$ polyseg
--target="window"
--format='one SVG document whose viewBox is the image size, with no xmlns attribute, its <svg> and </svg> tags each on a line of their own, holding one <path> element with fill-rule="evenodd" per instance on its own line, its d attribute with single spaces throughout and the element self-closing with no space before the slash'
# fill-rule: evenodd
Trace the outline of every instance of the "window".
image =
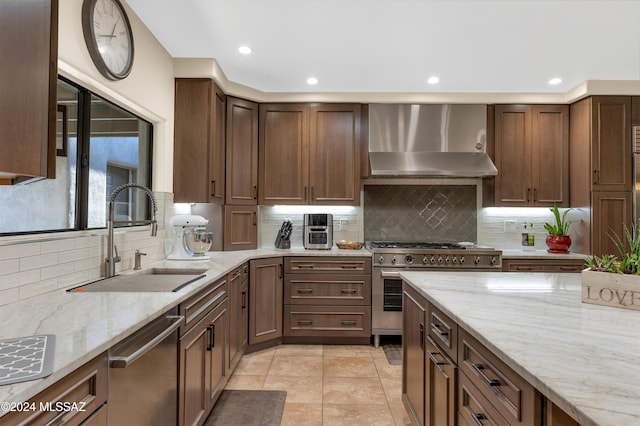
<svg viewBox="0 0 640 426">
<path fill-rule="evenodd" d="M 152 125 L 131 113 L 64 79 L 58 78 L 58 116 L 56 129 L 57 151 L 55 179 L 45 179 L 23 185 L 9 186 L 0 186 L 0 234 L 12 234 L 102 228 L 107 225 L 108 201 L 114 189 L 122 184 L 131 182 L 151 187 Z M 148 219 L 148 201 L 144 193 L 129 190 L 120 192 L 115 202 L 116 213 L 123 220 L 137 220 Z"/>
</svg>

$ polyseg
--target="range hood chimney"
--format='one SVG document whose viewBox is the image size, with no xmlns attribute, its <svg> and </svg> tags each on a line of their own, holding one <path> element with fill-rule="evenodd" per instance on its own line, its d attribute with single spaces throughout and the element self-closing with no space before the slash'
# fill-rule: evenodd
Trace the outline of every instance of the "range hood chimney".
<svg viewBox="0 0 640 426">
<path fill-rule="evenodd" d="M 371 104 L 369 108 L 369 156 L 372 176 L 437 177 L 484 177 L 497 175 L 497 169 L 486 152 L 486 105 L 453 104 L 447 105 Z"/>
</svg>

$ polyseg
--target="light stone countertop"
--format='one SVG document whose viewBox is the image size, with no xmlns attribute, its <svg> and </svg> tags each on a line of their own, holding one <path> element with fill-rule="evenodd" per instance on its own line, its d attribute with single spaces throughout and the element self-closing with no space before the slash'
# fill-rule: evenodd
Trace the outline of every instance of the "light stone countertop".
<svg viewBox="0 0 640 426">
<path fill-rule="evenodd" d="M 525 250 L 503 249 L 502 254 L 503 259 L 523 258 L 530 259 L 539 259 L 544 260 L 557 259 L 582 260 L 586 259 L 589 255 L 571 252 L 564 254 L 550 253 L 546 250 L 539 250 L 529 251 Z"/>
<path fill-rule="evenodd" d="M 305 250 L 302 246 L 289 249 L 275 249 L 265 248 L 254 250 L 206 253 L 212 258 L 204 261 L 161 261 L 143 266 L 147 268 L 208 268 L 205 279 L 199 280 L 176 292 L 157 293 L 153 292 L 135 293 L 68 292 L 61 290 L 47 293 L 0 307 L 0 339 L 47 334 L 56 335 L 53 372 L 50 376 L 32 381 L 0 386 L 0 402 L 22 402 L 28 400 L 74 370 L 196 293 L 210 283 L 222 277 L 235 268 L 252 259 L 285 256 L 372 256 L 367 250 Z M 0 409 L 0 416 L 7 414 Z"/>
<path fill-rule="evenodd" d="M 505 273 L 483 272 L 471 274 L 463 272 L 401 272 L 402 278 L 474 336 L 543 394 L 584 426 L 597 425 L 640 425 L 640 368 L 638 361 L 640 350 L 640 312 L 636 311 L 581 303 L 581 287 L 580 274 L 523 273 Z"/>
</svg>

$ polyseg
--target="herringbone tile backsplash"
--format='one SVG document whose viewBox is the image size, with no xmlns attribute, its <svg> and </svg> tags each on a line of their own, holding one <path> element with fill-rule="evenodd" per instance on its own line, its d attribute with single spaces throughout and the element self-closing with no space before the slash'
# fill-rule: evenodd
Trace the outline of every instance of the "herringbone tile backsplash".
<svg viewBox="0 0 640 426">
<path fill-rule="evenodd" d="M 407 241 L 452 242 L 466 241 L 475 242 L 477 238 L 477 220 L 476 185 L 369 185 L 364 187 L 364 235 L 366 241 Z"/>
</svg>

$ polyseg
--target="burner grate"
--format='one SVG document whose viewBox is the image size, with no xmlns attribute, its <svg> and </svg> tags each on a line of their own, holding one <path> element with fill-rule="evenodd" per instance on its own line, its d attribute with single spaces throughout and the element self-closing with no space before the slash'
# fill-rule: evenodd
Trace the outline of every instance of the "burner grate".
<svg viewBox="0 0 640 426">
<path fill-rule="evenodd" d="M 466 249 L 466 247 L 458 244 L 452 243 L 444 243 L 422 242 L 393 242 L 375 241 L 370 243 L 370 248 L 389 248 L 412 249 L 431 249 L 436 250 L 443 249 L 441 250 L 460 249 Z"/>
</svg>

